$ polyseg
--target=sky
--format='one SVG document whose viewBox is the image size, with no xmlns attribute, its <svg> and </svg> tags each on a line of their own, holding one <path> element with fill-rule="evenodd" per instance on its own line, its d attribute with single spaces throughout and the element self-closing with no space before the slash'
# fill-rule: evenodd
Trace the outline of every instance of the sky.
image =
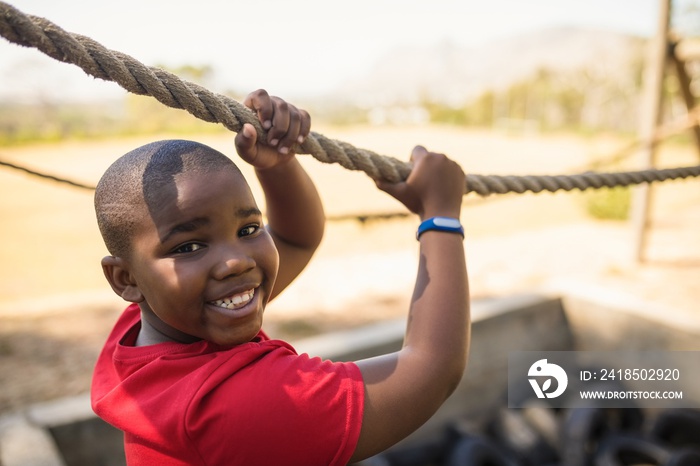
<svg viewBox="0 0 700 466">
<path fill-rule="evenodd" d="M 88 36 L 109 48 L 128 54 L 147 65 L 174 67 L 190 65 L 213 67 L 215 80 L 206 84 L 212 91 L 221 92 L 231 89 L 246 93 L 260 87 L 287 98 L 329 92 L 351 79 L 367 72 L 376 61 L 396 47 L 408 45 L 427 45 L 448 41 L 458 45 L 471 47 L 516 34 L 549 27 L 574 26 L 594 28 L 648 36 L 655 30 L 659 0 L 444 0 L 422 1 L 357 0 L 342 2 L 327 0 L 200 0 L 196 2 L 179 0 L 125 0 L 106 2 L 91 0 L 9 0 L 10 4 L 27 14 L 45 17 L 65 30 Z M 0 38 L 0 99 L 26 95 L 77 97 L 108 96 L 123 93 L 117 85 L 88 77 L 75 66 L 56 62 L 36 50 L 19 47 Z"/>
</svg>

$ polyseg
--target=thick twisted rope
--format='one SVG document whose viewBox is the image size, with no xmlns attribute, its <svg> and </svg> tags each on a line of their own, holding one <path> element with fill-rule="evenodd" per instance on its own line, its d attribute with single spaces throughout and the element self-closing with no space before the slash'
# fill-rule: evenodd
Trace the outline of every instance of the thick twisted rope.
<svg viewBox="0 0 700 466">
<path fill-rule="evenodd" d="M 167 106 L 185 110 L 201 120 L 221 124 L 233 132 L 239 132 L 245 122 L 252 124 L 264 140 L 265 134 L 255 115 L 243 105 L 225 95 L 213 93 L 199 85 L 183 80 L 173 74 L 158 68 L 145 66 L 130 56 L 107 48 L 88 37 L 68 32 L 46 19 L 25 14 L 8 4 L 0 1 L 0 35 L 12 43 L 37 49 L 56 60 L 76 65 L 92 77 L 115 82 L 130 93 L 150 96 Z M 700 176 L 700 166 L 669 169 L 611 173 L 598 173 L 590 172 L 574 175 L 544 176 L 523 176 L 467 175 L 465 181 L 465 193 L 475 192 L 479 195 L 550 191 L 596 188 L 622 186 L 674 179 Z M 348 143 L 328 138 L 313 131 L 303 144 L 293 148 L 298 153 L 309 154 L 321 162 L 338 164 L 347 169 L 363 171 L 372 178 L 395 182 L 407 179 L 412 168 L 409 163 L 364 149 L 359 149 Z"/>
</svg>

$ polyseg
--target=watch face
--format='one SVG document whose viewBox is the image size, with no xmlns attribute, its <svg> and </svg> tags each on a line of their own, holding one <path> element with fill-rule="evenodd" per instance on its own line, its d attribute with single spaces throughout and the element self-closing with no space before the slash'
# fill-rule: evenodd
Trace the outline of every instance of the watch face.
<svg viewBox="0 0 700 466">
<path fill-rule="evenodd" d="M 461 225 L 458 219 L 442 217 L 437 217 L 433 219 L 434 224 L 439 227 L 456 228 L 457 230 Z"/>
</svg>

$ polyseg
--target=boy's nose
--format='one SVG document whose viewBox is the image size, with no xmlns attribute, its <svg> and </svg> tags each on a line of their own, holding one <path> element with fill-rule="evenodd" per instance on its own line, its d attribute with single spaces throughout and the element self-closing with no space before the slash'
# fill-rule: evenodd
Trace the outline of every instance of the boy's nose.
<svg viewBox="0 0 700 466">
<path fill-rule="evenodd" d="M 234 251 L 230 250 L 222 251 L 222 254 L 217 261 L 213 269 L 213 277 L 220 280 L 232 276 L 239 275 L 255 267 L 256 263 L 252 257 L 244 251 L 238 250 Z"/>
</svg>

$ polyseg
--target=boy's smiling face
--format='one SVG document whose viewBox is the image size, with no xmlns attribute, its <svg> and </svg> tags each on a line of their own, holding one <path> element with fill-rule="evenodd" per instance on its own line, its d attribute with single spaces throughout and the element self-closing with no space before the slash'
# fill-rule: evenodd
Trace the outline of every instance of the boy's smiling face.
<svg viewBox="0 0 700 466">
<path fill-rule="evenodd" d="M 149 326 L 156 330 L 163 341 L 172 340 L 177 341 L 203 339 L 223 345 L 234 345 L 250 341 L 261 328 L 264 308 L 270 296 L 277 272 L 279 258 L 272 239 L 263 226 L 262 218 L 248 185 L 242 175 L 232 168 L 204 173 L 188 172 L 174 176 L 174 186 L 157 197 L 157 209 L 149 205 L 150 214 L 144 215 L 132 239 L 132 251 L 126 263 L 131 279 L 143 298 L 139 303 L 145 320 L 142 332 Z"/>
</svg>

